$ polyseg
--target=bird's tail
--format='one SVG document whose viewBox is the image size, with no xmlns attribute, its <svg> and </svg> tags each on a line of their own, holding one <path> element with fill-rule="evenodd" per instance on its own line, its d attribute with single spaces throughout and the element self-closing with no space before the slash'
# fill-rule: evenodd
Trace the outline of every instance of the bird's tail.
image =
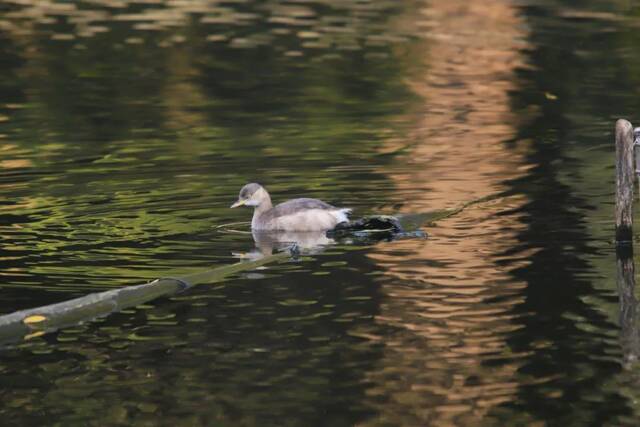
<svg viewBox="0 0 640 427">
<path fill-rule="evenodd" d="M 348 208 L 341 208 L 336 211 L 336 216 L 337 218 L 339 223 L 344 222 L 348 222 L 349 220 L 348 216 L 352 213 L 352 209 Z"/>
</svg>

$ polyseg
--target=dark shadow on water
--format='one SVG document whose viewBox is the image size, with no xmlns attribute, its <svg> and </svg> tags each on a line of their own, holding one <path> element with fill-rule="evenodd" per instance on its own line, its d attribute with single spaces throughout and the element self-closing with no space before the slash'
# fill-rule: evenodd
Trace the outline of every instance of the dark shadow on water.
<svg viewBox="0 0 640 427">
<path fill-rule="evenodd" d="M 532 151 L 528 154 L 528 163 L 534 165 L 523 178 L 509 183 L 513 191 L 523 193 L 530 201 L 516 213 L 524 215 L 527 229 L 519 234 L 520 244 L 509 251 L 509 255 L 523 254 L 529 265 L 510 271 L 515 278 L 529 284 L 523 291 L 523 302 L 514 309 L 514 322 L 520 326 L 508 340 L 513 352 L 529 353 L 519 372 L 533 381 L 520 387 L 517 401 L 503 405 L 555 425 L 606 425 L 632 413 L 632 402 L 622 393 L 608 386 L 612 377 L 621 374 L 621 365 L 610 356 L 621 353 L 616 338 L 617 328 L 592 301 L 606 302 L 609 296 L 593 286 L 597 273 L 586 258 L 603 254 L 591 239 L 585 213 L 595 208 L 592 201 L 577 194 L 573 185 L 580 186 L 579 180 L 567 183 L 566 176 L 575 176 L 576 161 L 567 155 L 568 147 L 580 133 L 579 124 L 569 118 L 578 106 L 592 105 L 596 109 L 590 113 L 597 117 L 611 117 L 616 102 L 590 101 L 586 95 L 588 91 L 580 86 L 594 70 L 621 65 L 611 63 L 612 58 L 578 56 L 569 46 L 582 45 L 586 50 L 594 43 L 597 35 L 599 44 L 614 43 L 612 37 L 604 36 L 597 28 L 585 26 L 589 31 L 566 32 L 551 26 L 550 21 L 557 18 L 540 8 L 533 7 L 522 9 L 531 25 L 534 47 L 528 54 L 535 69 L 545 72 L 526 70 L 521 73 L 523 90 L 513 95 L 514 106 L 524 110 L 536 106 L 539 112 L 533 120 L 527 114 L 527 122 L 520 130 L 518 139 L 533 139 Z M 553 100 L 544 97 L 545 92 L 554 94 Z M 602 48 L 598 56 L 611 51 Z M 573 93 L 582 93 L 584 97 L 573 97 Z"/>
</svg>

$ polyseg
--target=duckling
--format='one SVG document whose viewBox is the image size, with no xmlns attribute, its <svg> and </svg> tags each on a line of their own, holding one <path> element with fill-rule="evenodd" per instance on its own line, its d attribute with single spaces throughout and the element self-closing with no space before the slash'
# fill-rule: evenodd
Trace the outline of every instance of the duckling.
<svg viewBox="0 0 640 427">
<path fill-rule="evenodd" d="M 257 183 L 249 183 L 240 190 L 238 201 L 231 205 L 231 209 L 241 206 L 251 206 L 255 208 L 251 224 L 252 230 L 275 231 L 325 231 L 333 229 L 337 224 L 348 221 L 348 216 L 352 209 L 335 207 L 320 200 L 308 198 L 300 198 L 287 201 L 273 207 L 270 196 L 266 189 Z"/>
</svg>

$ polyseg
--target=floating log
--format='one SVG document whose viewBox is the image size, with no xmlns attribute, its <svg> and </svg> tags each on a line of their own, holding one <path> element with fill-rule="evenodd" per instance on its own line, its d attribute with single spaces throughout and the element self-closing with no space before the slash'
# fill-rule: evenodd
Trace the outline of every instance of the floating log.
<svg viewBox="0 0 640 427">
<path fill-rule="evenodd" d="M 251 270 L 263 265 L 288 259 L 295 248 L 255 260 L 237 263 L 177 278 L 162 278 L 146 284 L 138 285 L 91 294 L 70 300 L 50 305 L 18 311 L 7 315 L 0 316 L 0 343 L 4 343 L 35 336 L 54 331 L 64 326 L 68 326 L 107 315 L 124 309 L 142 304 L 162 296 L 169 296 L 183 291 L 199 284 L 218 282 L 231 275 L 244 271 Z"/>
</svg>

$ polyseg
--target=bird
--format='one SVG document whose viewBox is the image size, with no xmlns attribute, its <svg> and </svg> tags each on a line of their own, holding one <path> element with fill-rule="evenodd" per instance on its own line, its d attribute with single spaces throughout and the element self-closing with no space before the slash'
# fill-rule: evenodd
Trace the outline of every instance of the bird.
<svg viewBox="0 0 640 427">
<path fill-rule="evenodd" d="M 336 225 L 349 221 L 348 216 L 352 209 L 335 207 L 318 199 L 306 198 L 292 199 L 274 206 L 272 204 L 270 195 L 264 187 L 257 183 L 248 183 L 240 190 L 238 199 L 231 207 L 247 206 L 254 207 L 254 212 L 251 224 L 252 230 L 263 231 L 327 231 L 333 229 Z"/>
</svg>

